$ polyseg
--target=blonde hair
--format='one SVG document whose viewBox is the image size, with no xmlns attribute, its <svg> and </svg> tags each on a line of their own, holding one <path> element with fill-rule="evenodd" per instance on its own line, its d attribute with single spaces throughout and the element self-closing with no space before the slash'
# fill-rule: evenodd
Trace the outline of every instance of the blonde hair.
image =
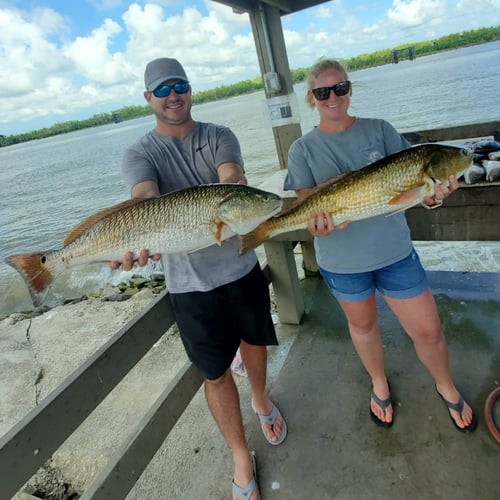
<svg viewBox="0 0 500 500">
<path fill-rule="evenodd" d="M 333 69 L 342 73 L 345 80 L 348 80 L 348 74 L 344 66 L 338 60 L 330 59 L 321 59 L 313 65 L 310 69 L 306 78 L 307 87 L 307 91 L 306 95 L 305 100 L 309 107 L 314 108 L 315 106 L 312 94 L 312 90 L 314 86 L 315 81 L 318 76 L 325 71 Z"/>
</svg>

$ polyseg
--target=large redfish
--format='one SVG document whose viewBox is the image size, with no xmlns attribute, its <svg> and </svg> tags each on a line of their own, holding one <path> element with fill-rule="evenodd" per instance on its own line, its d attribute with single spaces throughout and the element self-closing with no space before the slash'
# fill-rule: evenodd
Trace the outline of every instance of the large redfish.
<svg viewBox="0 0 500 500">
<path fill-rule="evenodd" d="M 246 234 L 265 220 L 281 210 L 282 200 L 278 195 L 240 184 L 212 184 L 197 186 L 174 192 L 157 198 L 129 200 L 94 214 L 74 228 L 65 239 L 63 248 L 51 251 L 9 256 L 5 261 L 19 272 L 27 284 L 34 306 L 40 306 L 55 278 L 65 269 L 79 265 L 100 262 L 121 261 L 126 252 L 133 251 L 137 258 L 141 249 L 148 249 L 152 253 L 189 253 L 223 241 L 236 234 Z"/>
<path fill-rule="evenodd" d="M 278 216 L 265 221 L 253 231 L 240 238 L 240 253 L 244 253 L 272 237 L 285 232 L 306 228 L 311 215 L 324 211 L 331 214 L 336 225 L 347 220 L 355 221 L 381 215 L 389 215 L 405 210 L 422 202 L 425 196 L 434 194 L 434 183 L 447 183 L 451 175 L 460 176 L 472 162 L 474 154 L 469 149 L 437 144 L 424 144 L 407 149 L 379 160 L 361 169 L 330 180 L 314 189 L 306 199 L 296 202 Z"/>
</svg>

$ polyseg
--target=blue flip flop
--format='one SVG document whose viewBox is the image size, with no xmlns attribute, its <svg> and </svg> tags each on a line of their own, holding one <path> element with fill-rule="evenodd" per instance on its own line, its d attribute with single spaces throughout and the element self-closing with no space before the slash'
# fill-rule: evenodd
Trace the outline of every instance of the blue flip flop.
<svg viewBox="0 0 500 500">
<path fill-rule="evenodd" d="M 258 490 L 256 465 L 255 452 L 251 450 L 250 454 L 252 459 L 253 471 L 253 478 L 245 489 L 240 487 L 232 480 L 232 487 L 233 497 L 236 496 L 241 497 L 242 500 L 249 500 L 254 492 Z M 258 493 L 258 500 L 261 499 L 259 491 Z"/>
<path fill-rule="evenodd" d="M 390 390 L 390 385 L 388 381 L 389 392 L 389 396 L 386 400 L 381 400 L 372 390 L 371 397 L 380 408 L 385 411 L 392 403 L 391 399 Z M 393 419 L 389 422 L 385 422 L 379 419 L 373 412 L 370 404 L 370 414 L 372 419 L 377 426 L 385 428 L 389 428 L 393 425 L 394 419 L 394 412 L 393 415 Z"/>
<path fill-rule="evenodd" d="M 444 398 L 439 392 L 436 386 L 436 391 L 441 398 L 449 409 L 455 410 L 457 412 L 461 415 L 464 408 L 465 402 L 463 397 L 460 393 L 460 397 L 458 403 L 452 403 Z M 477 419 L 474 413 L 470 424 L 462 429 L 453 418 L 451 414 L 448 412 L 451 420 L 457 429 L 461 432 L 467 433 L 472 432 L 477 428 Z"/>
<path fill-rule="evenodd" d="M 261 425 L 262 431 L 266 439 L 271 445 L 276 446 L 282 443 L 285 439 L 287 435 L 287 425 L 285 420 L 279 409 L 274 404 L 270 415 L 259 415 L 256 411 L 252 399 L 251 405 L 253 410 L 259 418 L 260 423 Z M 263 424 L 268 424 L 273 427 L 277 418 L 280 414 L 283 420 L 281 432 L 279 438 L 275 441 L 270 440 L 267 434 L 262 427 Z"/>
</svg>

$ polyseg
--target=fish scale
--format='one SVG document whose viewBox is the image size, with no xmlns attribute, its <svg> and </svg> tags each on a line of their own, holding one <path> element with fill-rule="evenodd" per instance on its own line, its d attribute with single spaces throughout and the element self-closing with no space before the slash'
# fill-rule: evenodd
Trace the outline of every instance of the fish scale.
<svg viewBox="0 0 500 500">
<path fill-rule="evenodd" d="M 278 216 L 265 221 L 254 230 L 240 238 L 240 253 L 244 253 L 270 238 L 286 232 L 306 228 L 310 217 L 321 212 L 330 212 L 336 225 L 348 220 L 353 221 L 365 219 L 380 215 L 391 215 L 421 203 L 425 197 L 434 193 L 434 182 L 446 183 L 451 175 L 460 176 L 471 163 L 473 159 L 473 153 L 465 148 L 436 144 L 422 144 L 386 157 L 358 170 L 333 179 L 315 188 L 307 198 L 299 200 Z"/>
<path fill-rule="evenodd" d="M 96 262 L 121 261 L 126 252 L 132 251 L 136 259 L 142 249 L 148 249 L 153 254 L 189 253 L 223 241 L 236 234 L 245 234 L 282 209 L 282 199 L 278 195 L 241 184 L 212 184 L 191 187 L 151 199 L 130 200 L 92 215 L 77 226 L 66 237 L 63 247 L 57 250 L 9 256 L 5 261 L 19 272 L 27 284 L 34 306 L 40 305 L 56 277 L 67 268 Z"/>
</svg>

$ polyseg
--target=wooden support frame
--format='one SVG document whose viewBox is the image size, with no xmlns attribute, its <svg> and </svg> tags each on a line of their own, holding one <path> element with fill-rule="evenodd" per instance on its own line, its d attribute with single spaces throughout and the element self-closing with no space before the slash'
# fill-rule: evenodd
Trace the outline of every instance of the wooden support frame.
<svg viewBox="0 0 500 500">
<path fill-rule="evenodd" d="M 267 3 L 254 2 L 254 6 L 249 12 L 259 64 L 262 76 L 269 72 L 276 72 L 279 76 L 281 91 L 271 94 L 265 89 L 266 97 L 293 94 L 293 84 L 287 56 L 285 43 L 281 24 L 280 9 Z M 288 151 L 292 143 L 302 135 L 300 123 L 293 123 L 272 128 L 273 132 L 280 168 L 286 168 L 287 164 Z"/>
<path fill-rule="evenodd" d="M 122 328 L 91 357 L 0 439 L 0 462 L 1 494 L 10 499 L 50 457 L 84 420 L 103 400 L 168 329 L 175 321 L 170 305 L 166 298 L 167 292 L 163 292 L 141 313 L 137 315 Z"/>
<path fill-rule="evenodd" d="M 204 379 L 201 373 L 191 362 L 186 362 L 184 366 L 169 384 L 137 426 L 130 438 L 117 452 L 81 497 L 81 500 L 107 500 L 117 498 L 125 498 L 141 475 L 202 384 Z"/>
<path fill-rule="evenodd" d="M 265 251 L 279 316 L 281 322 L 291 324 L 299 324 L 305 309 L 297 271 L 293 249 L 295 245 L 290 241 L 275 241 L 271 240 L 264 243 Z"/>
</svg>

